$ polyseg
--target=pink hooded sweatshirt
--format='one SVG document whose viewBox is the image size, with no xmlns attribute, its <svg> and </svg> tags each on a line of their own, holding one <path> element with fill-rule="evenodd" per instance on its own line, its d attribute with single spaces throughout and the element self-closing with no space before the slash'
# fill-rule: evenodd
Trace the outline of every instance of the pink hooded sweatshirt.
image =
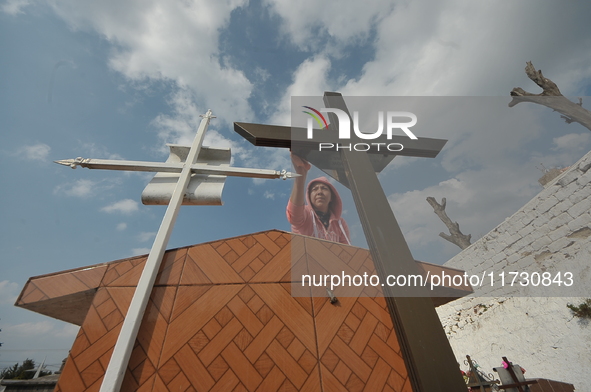
<svg viewBox="0 0 591 392">
<path fill-rule="evenodd" d="M 294 233 L 310 236 L 350 245 L 349 236 L 349 230 L 345 220 L 341 218 L 342 208 L 342 202 L 340 196 L 334 186 L 330 183 L 326 177 L 320 177 L 309 182 L 306 191 L 306 198 L 307 204 L 303 206 L 296 206 L 289 201 L 287 207 L 286 212 L 287 218 L 290 223 Z M 319 182 L 326 185 L 332 190 L 332 197 L 330 206 L 331 216 L 330 216 L 328 229 L 326 229 L 314 211 L 310 199 L 310 188 L 312 184 Z"/>
</svg>

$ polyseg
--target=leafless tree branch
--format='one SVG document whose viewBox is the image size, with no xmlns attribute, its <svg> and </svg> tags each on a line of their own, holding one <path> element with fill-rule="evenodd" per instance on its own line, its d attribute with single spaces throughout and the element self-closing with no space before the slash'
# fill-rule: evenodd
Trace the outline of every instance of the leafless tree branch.
<svg viewBox="0 0 591 392">
<path fill-rule="evenodd" d="M 457 222 L 453 222 L 447 215 L 445 211 L 446 203 L 446 198 L 442 198 L 442 202 L 443 203 L 439 204 L 434 197 L 427 197 L 427 201 L 433 208 L 435 213 L 442 221 L 447 227 L 451 235 L 441 232 L 439 236 L 452 243 L 458 246 L 462 249 L 466 249 L 471 243 L 471 234 L 465 235 L 460 231 L 459 225 Z"/>
<path fill-rule="evenodd" d="M 579 103 L 575 103 L 564 97 L 555 83 L 549 79 L 544 77 L 541 70 L 536 70 L 531 62 L 527 62 L 525 70 L 527 76 L 543 90 L 541 94 L 536 94 L 530 93 L 518 87 L 513 89 L 510 94 L 513 98 L 508 107 L 512 107 L 522 102 L 531 102 L 546 106 L 560 113 L 562 118 L 568 123 L 577 122 L 591 131 L 591 112 L 582 107 L 582 99 L 579 97 Z"/>
</svg>

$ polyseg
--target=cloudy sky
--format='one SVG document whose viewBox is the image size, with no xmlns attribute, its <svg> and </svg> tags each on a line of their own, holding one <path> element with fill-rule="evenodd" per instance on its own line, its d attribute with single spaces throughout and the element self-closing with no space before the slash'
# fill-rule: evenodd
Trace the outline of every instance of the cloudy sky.
<svg viewBox="0 0 591 392">
<path fill-rule="evenodd" d="M 320 95 L 325 91 L 339 91 L 346 95 L 438 97 L 420 102 L 420 135 L 450 140 L 437 159 L 398 158 L 379 176 L 416 259 L 442 264 L 460 250 L 437 236 L 445 228 L 425 201 L 426 196 L 446 197 L 449 215 L 477 240 L 539 193 L 540 168 L 570 165 L 591 149 L 591 132 L 576 124 L 567 125 L 552 111 L 526 103 L 507 109 L 511 89 L 518 86 L 537 93 L 538 89 L 523 72 L 526 61 L 532 61 L 569 96 L 588 96 L 591 91 L 591 35 L 588 21 L 591 3 L 580 1 L 469 2 L 456 0 L 423 1 L 283 0 L 157 1 L 1 0 L 0 7 L 0 91 L 2 204 L 0 208 L 2 263 L 0 282 L 0 369 L 29 357 L 56 366 L 65 357 L 78 328 L 11 306 L 29 277 L 147 253 L 165 210 L 160 206 L 143 206 L 138 198 L 151 175 L 68 168 L 52 164 L 53 160 L 80 157 L 164 161 L 167 156 L 165 143 L 190 143 L 202 113 L 211 108 L 217 117 L 211 124 L 205 145 L 232 146 L 234 166 L 286 169 L 291 166 L 287 152 L 252 147 L 233 132 L 232 121 L 251 121 L 289 125 L 290 97 Z M 230 178 L 226 182 L 223 207 L 184 207 L 168 247 L 172 248 L 275 228 L 289 230 L 284 211 L 291 183 L 277 180 L 258 181 Z M 351 200 L 343 191 L 354 244 L 366 244 Z"/>
</svg>

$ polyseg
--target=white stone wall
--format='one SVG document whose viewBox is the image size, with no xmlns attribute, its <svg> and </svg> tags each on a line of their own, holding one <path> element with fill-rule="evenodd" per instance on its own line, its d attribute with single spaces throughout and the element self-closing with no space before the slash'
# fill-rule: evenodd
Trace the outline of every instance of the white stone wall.
<svg viewBox="0 0 591 392">
<path fill-rule="evenodd" d="M 459 363 L 463 365 L 466 354 L 476 359 L 487 373 L 492 373 L 492 368 L 500 366 L 502 355 L 526 368 L 528 378 L 541 377 L 572 383 L 578 391 L 591 391 L 591 323 L 574 317 L 565 304 L 570 303 L 578 305 L 586 298 L 591 298 L 591 169 L 591 152 L 558 177 L 525 206 L 485 236 L 447 262 L 446 266 L 463 269 L 470 275 L 488 276 L 481 287 L 475 287 L 475 296 L 458 300 L 437 308 L 440 318 Z M 553 284 L 548 287 L 516 284 L 510 288 L 507 280 L 501 288 L 498 273 L 523 272 L 549 272 L 553 279 L 558 273 L 572 272 L 574 284 L 568 289 Z M 493 272 L 496 284 L 491 287 L 488 275 Z"/>
</svg>

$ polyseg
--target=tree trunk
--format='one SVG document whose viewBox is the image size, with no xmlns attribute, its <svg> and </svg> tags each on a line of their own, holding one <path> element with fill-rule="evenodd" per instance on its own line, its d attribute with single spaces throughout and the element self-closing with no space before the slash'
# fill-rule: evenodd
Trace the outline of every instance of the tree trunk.
<svg viewBox="0 0 591 392">
<path fill-rule="evenodd" d="M 466 249 L 467 247 L 471 245 L 471 234 L 465 235 L 460 231 L 459 224 L 456 222 L 452 222 L 445 212 L 446 202 L 446 198 L 442 198 L 442 204 L 437 203 L 436 199 L 432 197 L 427 197 L 427 201 L 433 208 L 435 213 L 442 221 L 447 227 L 450 233 L 450 235 L 441 232 L 439 236 L 452 243 L 458 246 L 462 249 Z"/>
<path fill-rule="evenodd" d="M 542 88 L 542 93 L 538 94 L 529 93 L 518 87 L 513 89 L 510 94 L 513 98 L 508 107 L 512 107 L 521 102 L 530 102 L 540 104 L 550 108 L 562 114 L 562 118 L 568 123 L 577 122 L 591 131 L 591 112 L 582 107 L 582 99 L 579 98 L 579 103 L 574 103 L 562 95 L 557 85 L 549 79 L 544 77 L 541 70 L 536 70 L 531 62 L 527 62 L 525 72 L 529 78 Z"/>
</svg>

